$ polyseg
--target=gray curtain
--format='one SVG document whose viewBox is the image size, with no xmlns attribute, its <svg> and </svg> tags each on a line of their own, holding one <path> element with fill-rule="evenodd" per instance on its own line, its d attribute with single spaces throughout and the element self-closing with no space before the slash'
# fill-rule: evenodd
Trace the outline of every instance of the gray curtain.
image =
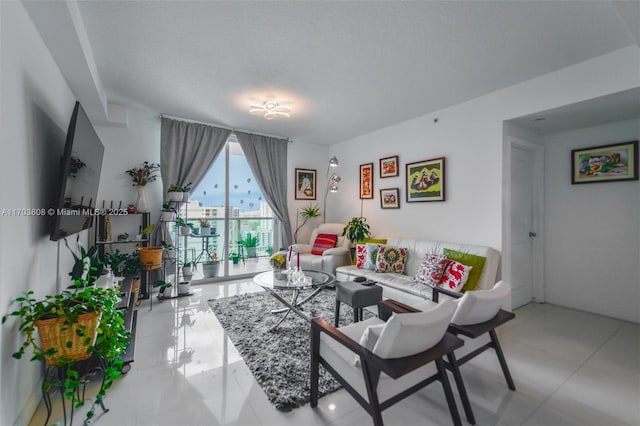
<svg viewBox="0 0 640 426">
<path fill-rule="evenodd" d="M 160 159 L 163 188 L 165 194 L 171 184 L 178 184 L 183 186 L 191 182 L 194 188 L 199 184 L 223 148 L 230 134 L 231 130 L 206 125 L 175 120 L 163 117 L 161 124 L 161 154 Z"/>
<path fill-rule="evenodd" d="M 183 186 L 191 182 L 194 189 L 200 183 L 213 163 L 224 147 L 232 130 L 219 128 L 207 125 L 176 120 L 162 117 L 161 124 L 161 152 L 160 159 L 163 188 L 163 194 L 166 194 L 170 184 L 177 184 Z M 165 224 L 161 223 L 154 232 L 154 238 L 155 242 L 164 241 L 169 244 L 173 244 L 173 239 Z"/>
<path fill-rule="evenodd" d="M 236 131 L 235 134 L 245 155 L 246 159 L 267 202 L 273 211 L 279 223 L 282 238 L 280 242 L 282 247 L 288 247 L 292 242 L 291 224 L 289 219 L 287 197 L 287 156 L 288 144 L 287 140 L 240 132 Z"/>
</svg>

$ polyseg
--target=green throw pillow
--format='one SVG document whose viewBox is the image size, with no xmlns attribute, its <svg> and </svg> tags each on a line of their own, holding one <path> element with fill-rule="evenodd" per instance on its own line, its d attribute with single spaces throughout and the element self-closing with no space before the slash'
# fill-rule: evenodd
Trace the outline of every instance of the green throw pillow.
<svg viewBox="0 0 640 426">
<path fill-rule="evenodd" d="M 462 292 L 476 289 L 479 280 L 486 260 L 485 257 L 475 255 L 444 248 L 443 252 L 447 254 L 449 259 L 457 261 L 472 268 L 469 274 L 468 279 L 461 291 Z"/>
<path fill-rule="evenodd" d="M 366 238 L 361 241 L 357 243 L 360 244 L 373 243 L 380 244 L 385 244 L 387 243 L 387 239 L 382 239 Z M 354 251 L 352 262 L 353 265 L 357 264 L 357 255 Z M 374 266 L 375 264 L 375 258 L 374 260 Z"/>
</svg>

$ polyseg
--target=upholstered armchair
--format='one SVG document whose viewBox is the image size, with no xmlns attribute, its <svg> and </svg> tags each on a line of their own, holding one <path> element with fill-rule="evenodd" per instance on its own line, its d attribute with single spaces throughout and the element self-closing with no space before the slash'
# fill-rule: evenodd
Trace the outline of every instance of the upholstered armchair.
<svg viewBox="0 0 640 426">
<path fill-rule="evenodd" d="M 449 332 L 461 338 L 466 343 L 460 348 L 456 350 L 445 366 L 453 372 L 465 413 L 469 422 L 475 425 L 475 420 L 462 378 L 458 370 L 462 365 L 478 355 L 489 349 L 493 349 L 496 355 L 507 385 L 509 389 L 515 391 L 516 389 L 496 332 L 497 327 L 515 318 L 515 314 L 502 308 L 510 305 L 511 291 L 511 284 L 500 280 L 493 288 L 486 290 L 467 291 L 463 294 L 457 293 L 441 287 L 433 287 L 432 301 L 426 300 L 413 306 L 408 306 L 392 300 L 386 301 L 385 311 L 400 312 L 418 312 L 434 308 L 444 294 L 447 301 L 454 300 L 457 306 L 448 329 Z"/>
<path fill-rule="evenodd" d="M 297 255 L 300 254 L 300 266 L 303 271 L 306 269 L 318 270 L 334 274 L 337 267 L 351 264 L 350 251 L 350 241 L 341 235 L 345 226 L 346 225 L 337 223 L 324 223 L 312 231 L 308 244 L 294 244 L 291 246 L 292 262 L 295 265 L 297 261 Z M 332 235 L 337 236 L 335 245 L 330 248 L 314 250 L 314 243 L 317 248 L 319 244 L 318 236 L 323 234 Z"/>
<path fill-rule="evenodd" d="M 446 330 L 456 308 L 453 301 L 444 301 L 425 312 L 394 314 L 386 322 L 378 318 L 372 318 L 343 327 L 336 328 L 320 318 L 313 318 L 311 328 L 311 406 L 316 407 L 318 403 L 319 366 L 321 365 L 338 380 L 354 399 L 372 416 L 374 426 L 383 425 L 382 411 L 424 387 L 436 381 L 441 383 L 454 425 L 460 425 L 461 421 L 449 382 L 443 357 L 451 355 L 454 350 L 462 346 L 462 341 Z"/>
</svg>

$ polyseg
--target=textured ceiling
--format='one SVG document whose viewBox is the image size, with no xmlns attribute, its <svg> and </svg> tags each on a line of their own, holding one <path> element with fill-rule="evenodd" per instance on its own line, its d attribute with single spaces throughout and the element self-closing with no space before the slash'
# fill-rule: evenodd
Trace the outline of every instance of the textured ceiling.
<svg viewBox="0 0 640 426">
<path fill-rule="evenodd" d="M 473 98 L 635 43 L 638 28 L 629 29 L 620 15 L 620 10 L 636 11 L 637 2 L 619 2 L 620 8 L 607 1 L 415 2 L 205 2 L 173 1 L 139 2 L 91 1 L 78 4 L 102 83 L 110 102 L 136 105 L 174 116 L 289 138 L 299 142 L 332 144 L 468 100 Z M 295 107 L 291 119 L 270 121 L 248 114 L 248 104 L 272 97 Z"/>
</svg>

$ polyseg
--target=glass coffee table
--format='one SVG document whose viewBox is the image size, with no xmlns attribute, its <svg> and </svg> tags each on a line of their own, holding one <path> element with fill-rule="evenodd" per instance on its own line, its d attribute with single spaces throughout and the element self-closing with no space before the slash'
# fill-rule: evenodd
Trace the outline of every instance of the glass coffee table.
<svg viewBox="0 0 640 426">
<path fill-rule="evenodd" d="M 304 270 L 304 275 L 311 278 L 306 281 L 290 282 L 285 274 L 284 279 L 275 279 L 273 271 L 269 271 L 258 274 L 253 279 L 254 282 L 265 290 L 284 305 L 285 308 L 270 311 L 275 314 L 284 312 L 284 316 L 268 331 L 272 331 L 284 321 L 291 311 L 293 312 L 308 322 L 312 320 L 304 314 L 300 308 L 303 304 L 312 299 L 326 287 L 335 282 L 335 277 L 331 274 L 326 272 L 314 270 Z M 291 292 L 291 299 L 287 300 L 274 290 L 287 291 Z M 298 302 L 301 292 L 306 290 L 313 290 L 310 294 Z"/>
</svg>

